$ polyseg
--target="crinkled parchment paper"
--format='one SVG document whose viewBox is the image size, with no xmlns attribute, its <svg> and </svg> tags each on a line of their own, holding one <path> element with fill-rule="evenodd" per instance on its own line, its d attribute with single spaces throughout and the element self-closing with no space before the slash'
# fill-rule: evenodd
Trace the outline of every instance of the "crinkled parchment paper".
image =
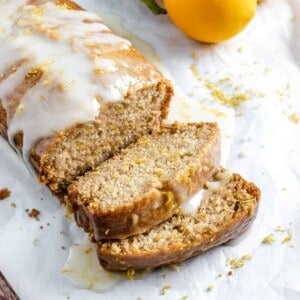
<svg viewBox="0 0 300 300">
<path fill-rule="evenodd" d="M 8 187 L 12 193 L 9 198 L 0 202 L 0 268 L 22 299 L 138 299 L 186 299 L 239 299 L 300 299 L 300 289 L 300 132 L 300 0 L 265 0 L 259 7 L 255 18 L 243 33 L 228 42 L 218 45 L 202 45 L 187 38 L 170 23 L 167 16 L 154 16 L 136 0 L 100 0 L 82 1 L 83 6 L 101 15 L 121 34 L 131 39 L 140 50 L 157 64 L 178 86 L 178 95 L 173 102 L 169 120 L 176 119 L 182 121 L 213 120 L 218 121 L 223 133 L 223 165 L 241 174 L 258 185 L 262 192 L 261 205 L 255 222 L 250 231 L 236 240 L 188 261 L 173 269 L 163 269 L 145 275 L 144 279 L 132 281 L 125 280 L 115 287 L 99 294 L 92 290 L 76 288 L 61 274 L 71 246 L 86 240 L 85 234 L 66 216 L 64 210 L 46 188 L 38 184 L 25 168 L 22 162 L 7 145 L 4 140 L 0 140 L 0 187 Z M 29 218 L 25 210 L 34 208 L 41 210 L 40 221 Z M 262 243 L 263 238 L 272 234 L 267 240 L 275 243 Z"/>
</svg>

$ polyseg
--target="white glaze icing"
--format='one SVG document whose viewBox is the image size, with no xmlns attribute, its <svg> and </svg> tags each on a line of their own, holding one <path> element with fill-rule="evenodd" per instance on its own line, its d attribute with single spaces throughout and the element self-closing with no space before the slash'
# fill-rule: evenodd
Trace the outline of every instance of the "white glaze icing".
<svg viewBox="0 0 300 300">
<path fill-rule="evenodd" d="M 232 173 L 228 170 L 223 171 L 225 172 L 219 172 L 216 177 L 217 180 L 216 181 L 212 181 L 206 182 L 206 184 L 205 185 L 208 190 L 214 192 L 218 192 L 219 189 L 223 186 L 229 182 L 232 176 Z"/>
<path fill-rule="evenodd" d="M 207 189 L 202 189 L 189 199 L 181 204 L 180 207 L 180 211 L 185 214 L 193 214 L 197 213 L 199 207 L 203 199 L 208 197 L 210 196 L 212 192 L 218 192 L 221 187 L 222 187 L 229 182 L 232 176 L 232 173 L 228 170 L 223 171 L 225 172 L 219 172 L 216 176 L 217 180 L 213 181 L 209 181 L 205 183 L 205 188 Z"/>
<path fill-rule="evenodd" d="M 0 14 L 0 76 L 11 69 L 19 61 L 25 58 L 27 61 L 17 68 L 14 73 L 0 81 L 0 97 L 3 106 L 8 113 L 11 102 L 11 96 L 24 79 L 30 70 L 37 68 L 43 71 L 42 78 L 20 98 L 17 111 L 8 122 L 8 138 L 12 146 L 15 147 L 13 140 L 16 133 L 23 132 L 23 157 L 30 169 L 29 152 L 37 141 L 41 138 L 49 136 L 54 132 L 58 132 L 75 124 L 93 120 L 100 114 L 100 101 L 122 101 L 133 79 L 127 74 L 117 74 L 118 67 L 113 60 L 104 58 L 100 55 L 93 55 L 91 49 L 98 47 L 102 53 L 123 49 L 129 49 L 131 45 L 129 41 L 115 35 L 103 24 L 98 16 L 89 12 L 63 9 L 54 2 L 50 1 L 34 5 L 28 5 L 25 0 L 0 0 L 1 9 Z"/>
<path fill-rule="evenodd" d="M 77 288 L 88 289 L 98 292 L 104 292 L 111 289 L 125 279 L 125 277 L 115 272 L 114 273 L 104 270 L 99 264 L 96 252 L 96 245 L 92 243 L 87 242 L 85 243 L 79 244 L 71 247 L 69 251 L 69 255 L 64 267 L 62 271 L 63 276 L 73 283 Z"/>
<path fill-rule="evenodd" d="M 189 199 L 180 204 L 180 209 L 181 213 L 186 214 L 194 214 L 196 213 L 201 202 L 203 197 L 203 189 L 202 189 Z"/>
</svg>

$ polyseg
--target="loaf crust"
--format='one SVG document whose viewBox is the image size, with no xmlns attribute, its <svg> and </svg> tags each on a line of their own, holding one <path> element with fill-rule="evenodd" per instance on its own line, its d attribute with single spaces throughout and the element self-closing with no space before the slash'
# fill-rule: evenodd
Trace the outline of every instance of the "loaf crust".
<svg viewBox="0 0 300 300">
<path fill-rule="evenodd" d="M 193 234 L 193 239 L 189 239 L 188 233 L 185 241 L 179 241 L 176 243 L 166 244 L 165 247 L 160 246 L 154 247 L 151 244 L 151 250 L 131 250 L 132 242 L 133 237 L 126 240 L 129 246 L 127 251 L 125 250 L 115 251 L 113 244 L 115 242 L 118 247 L 122 241 L 105 241 L 99 243 L 98 254 L 101 265 L 105 268 L 111 270 L 143 269 L 150 268 L 155 268 L 164 265 L 182 262 L 191 257 L 195 256 L 235 238 L 249 227 L 255 219 L 258 207 L 260 195 L 259 189 L 253 184 L 244 180 L 240 175 L 234 174 L 231 180 L 227 185 L 226 189 L 230 189 L 235 198 L 235 212 L 230 219 L 219 226 L 212 232 L 208 232 L 204 234 Z M 145 235 L 150 235 L 151 231 L 158 230 L 158 227 L 163 225 L 159 225 L 149 230 Z M 169 235 L 172 235 L 172 231 L 170 231 Z M 165 222 L 173 222 L 169 220 Z"/>
</svg>

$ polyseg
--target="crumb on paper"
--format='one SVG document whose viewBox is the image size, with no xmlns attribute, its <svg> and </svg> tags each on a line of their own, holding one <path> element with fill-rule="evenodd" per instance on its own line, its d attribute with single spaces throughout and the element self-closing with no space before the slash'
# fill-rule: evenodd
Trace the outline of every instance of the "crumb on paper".
<svg viewBox="0 0 300 300">
<path fill-rule="evenodd" d="M 27 209 L 25 210 L 29 217 L 32 218 L 36 219 L 37 221 L 41 220 L 39 219 L 40 211 L 34 208 L 31 210 Z"/>
<path fill-rule="evenodd" d="M 290 114 L 288 117 L 291 122 L 296 124 L 300 124 L 300 118 L 295 114 Z"/>
<path fill-rule="evenodd" d="M 218 81 L 214 82 L 208 80 L 204 80 L 201 75 L 197 63 L 197 59 L 192 55 L 194 62 L 190 65 L 190 69 L 196 81 L 198 81 L 208 90 L 215 101 L 222 105 L 231 107 L 236 108 L 248 100 L 253 96 L 257 96 L 255 92 L 247 90 L 248 91 L 241 91 L 242 85 L 234 87 L 230 78 L 223 78 Z M 224 91 L 224 90 L 220 89 L 225 86 L 233 88 L 233 93 L 229 94 Z"/>
<path fill-rule="evenodd" d="M 246 254 L 241 256 L 241 260 L 251 260 L 253 258 L 251 254 Z"/>
<path fill-rule="evenodd" d="M 193 56 L 191 57 L 195 60 L 198 59 L 199 56 L 197 52 L 195 51 L 193 51 L 191 56 Z"/>
<path fill-rule="evenodd" d="M 243 47 L 242 46 L 238 48 L 237 51 L 241 53 L 243 52 Z"/>
<path fill-rule="evenodd" d="M 212 291 L 215 287 L 214 285 L 209 285 L 206 290 L 208 292 Z"/>
<path fill-rule="evenodd" d="M 188 295 L 185 295 L 180 298 L 182 300 L 187 300 L 188 299 Z"/>
<path fill-rule="evenodd" d="M 244 265 L 244 261 L 242 259 L 234 258 L 229 261 L 229 262 L 231 269 L 235 269 L 242 268 Z"/>
<path fill-rule="evenodd" d="M 233 274 L 233 272 L 232 271 L 228 271 L 227 275 L 230 276 L 234 275 Z"/>
<path fill-rule="evenodd" d="M 229 77 L 225 77 L 223 78 L 222 78 L 216 83 L 221 84 L 226 84 L 231 87 L 233 85 L 232 81 Z"/>
<path fill-rule="evenodd" d="M 201 104 L 200 109 L 202 111 L 207 112 L 212 114 L 216 117 L 218 118 L 225 117 L 226 117 L 226 114 L 216 109 L 204 106 L 205 105 Z"/>
<path fill-rule="evenodd" d="M 33 243 L 34 246 L 36 246 L 38 242 L 38 238 L 35 238 L 32 243 Z"/>
<path fill-rule="evenodd" d="M 229 266 L 230 266 L 231 270 L 241 268 L 244 266 L 246 260 L 250 260 L 252 259 L 252 255 L 250 254 L 245 254 L 238 258 L 227 258 L 226 261 L 226 265 Z"/>
<path fill-rule="evenodd" d="M 217 276 L 217 278 L 222 278 L 223 277 L 223 273 L 219 273 Z"/>
<path fill-rule="evenodd" d="M 66 247 L 65 246 L 61 246 L 62 251 L 63 250 L 66 250 Z"/>
<path fill-rule="evenodd" d="M 167 284 L 163 286 L 160 292 L 160 295 L 165 295 L 167 292 L 171 287 L 172 286 Z"/>
<path fill-rule="evenodd" d="M 293 236 L 293 233 L 291 229 L 288 229 L 287 232 L 287 236 L 282 240 L 281 244 L 287 243 L 291 241 Z"/>
<path fill-rule="evenodd" d="M 286 229 L 283 227 L 279 225 L 280 226 L 276 226 L 278 227 L 274 230 L 277 232 L 281 232 L 282 233 L 286 232 Z"/>
<path fill-rule="evenodd" d="M 9 189 L 7 188 L 4 188 L 0 189 L 0 200 L 4 200 L 9 197 L 11 193 Z"/>
<path fill-rule="evenodd" d="M 282 244 L 289 243 L 287 242 L 291 241 L 291 238 L 292 237 L 288 236 L 284 238 L 281 243 Z"/>
<path fill-rule="evenodd" d="M 200 81 L 202 78 L 196 63 L 194 63 L 190 65 L 190 70 L 191 70 L 193 75 L 196 80 Z"/>
<path fill-rule="evenodd" d="M 16 203 L 15 202 L 11 202 L 10 205 L 12 208 L 16 208 Z"/>
<path fill-rule="evenodd" d="M 274 235 L 272 234 L 268 234 L 270 235 L 265 236 L 262 241 L 263 244 L 273 244 L 275 242 Z"/>
<path fill-rule="evenodd" d="M 216 87 L 209 87 L 207 84 L 206 87 L 208 87 L 211 92 L 211 94 L 217 102 L 218 102 L 223 105 L 235 108 L 238 107 L 249 99 L 249 98 L 248 94 L 244 93 L 240 93 L 230 96 L 228 95 L 223 91 Z"/>
</svg>

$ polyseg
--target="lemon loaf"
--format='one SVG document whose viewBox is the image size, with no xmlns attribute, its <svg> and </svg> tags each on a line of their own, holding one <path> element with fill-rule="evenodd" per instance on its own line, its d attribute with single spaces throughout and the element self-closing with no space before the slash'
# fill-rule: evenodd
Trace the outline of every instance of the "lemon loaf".
<svg viewBox="0 0 300 300">
<path fill-rule="evenodd" d="M 73 179 L 98 165 L 103 161 L 119 152 L 123 148 L 134 142 L 141 136 L 160 129 L 161 124 L 168 111 L 169 103 L 172 93 L 172 87 L 153 66 L 132 47 L 130 42 L 114 34 L 101 20 L 97 15 L 84 10 L 74 2 L 63 0 L 56 1 L 30 0 L 18 0 L 14 1 L 4 0 L 1 4 L 0 37 L 1 44 L 0 53 L 0 132 L 23 157 L 28 167 L 38 174 L 40 181 L 48 185 L 54 194 L 63 194 L 69 184 Z"/>
<path fill-rule="evenodd" d="M 215 175 L 211 182 L 208 182 L 203 194 L 202 199 L 196 214 L 177 214 L 166 221 L 154 227 L 145 233 L 136 235 L 125 239 L 104 241 L 98 244 L 98 255 L 102 266 L 107 269 L 114 270 L 140 269 L 153 268 L 168 264 L 181 262 L 191 257 L 199 254 L 236 237 L 247 229 L 255 218 L 260 196 L 260 191 L 255 185 L 246 181 L 239 174 L 231 174 L 226 181 L 228 171 L 222 170 Z"/>
<path fill-rule="evenodd" d="M 177 124 L 166 126 L 159 132 L 141 137 L 136 143 L 129 146 L 120 153 L 102 163 L 99 167 L 83 176 L 69 186 L 67 202 L 71 202 L 77 223 L 94 236 L 95 240 L 126 237 L 146 230 L 167 219 L 180 209 L 182 204 L 190 198 L 214 173 L 219 168 L 220 154 L 220 133 L 216 123 L 193 123 L 189 124 Z"/>
</svg>

